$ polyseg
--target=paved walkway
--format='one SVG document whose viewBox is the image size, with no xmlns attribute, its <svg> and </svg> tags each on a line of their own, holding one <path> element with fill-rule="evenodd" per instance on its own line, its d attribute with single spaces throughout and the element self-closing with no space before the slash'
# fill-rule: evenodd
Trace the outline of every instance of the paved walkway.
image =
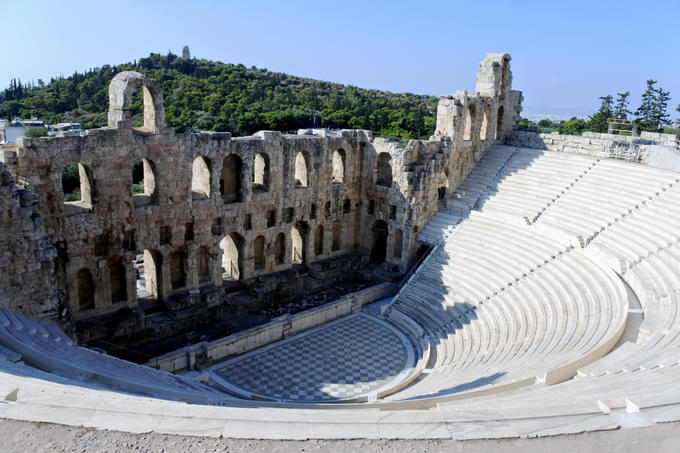
<svg viewBox="0 0 680 453">
<path fill-rule="evenodd" d="M 234 391 L 242 394 L 251 394 L 283 401 L 312 402 L 352 399 L 373 393 L 382 388 L 394 385 L 399 378 L 399 374 L 414 363 L 414 351 L 408 340 L 398 331 L 384 322 L 366 314 L 362 313 L 349 316 L 282 341 L 211 367 L 212 376 Z"/>
</svg>

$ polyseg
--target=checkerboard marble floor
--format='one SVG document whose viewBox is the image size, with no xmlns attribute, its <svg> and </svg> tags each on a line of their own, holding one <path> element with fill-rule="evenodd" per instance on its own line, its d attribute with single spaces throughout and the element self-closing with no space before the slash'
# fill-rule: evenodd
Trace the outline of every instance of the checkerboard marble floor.
<svg viewBox="0 0 680 453">
<path fill-rule="evenodd" d="M 243 355 L 217 365 L 211 369 L 212 373 L 232 386 L 250 393 L 283 401 L 311 402 L 340 400 L 354 398 L 374 392 L 392 381 L 406 368 L 412 366 L 413 352 L 408 340 L 393 327 L 364 313 L 350 316 Z"/>
</svg>

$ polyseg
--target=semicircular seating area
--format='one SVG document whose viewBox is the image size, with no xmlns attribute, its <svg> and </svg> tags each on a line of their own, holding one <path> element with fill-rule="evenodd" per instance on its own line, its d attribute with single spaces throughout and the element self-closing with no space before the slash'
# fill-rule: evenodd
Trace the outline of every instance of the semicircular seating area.
<svg viewBox="0 0 680 453">
<path fill-rule="evenodd" d="M 407 336 L 420 356 L 416 372 L 373 402 L 300 405 L 242 400 L 221 393 L 212 386 L 129 363 L 76 346 L 56 328 L 6 311 L 0 312 L 0 373 L 13 375 L 11 387 L 0 387 L 8 401 L 22 402 L 20 376 L 26 377 L 25 404 L 44 409 L 44 401 L 68 406 L 50 392 L 66 392 L 81 405 L 97 399 L 95 390 L 104 389 L 205 404 L 225 404 L 230 408 L 204 408 L 186 405 L 182 413 L 195 415 L 217 432 L 249 434 L 273 425 L 271 437 L 332 437 L 337 423 L 343 425 L 342 436 L 407 437 L 411 435 L 451 436 L 460 427 L 460 437 L 542 435 L 648 424 L 680 418 L 680 174 L 636 164 L 565 153 L 493 146 L 419 235 L 419 240 L 434 247 L 392 301 L 381 307 L 380 315 Z M 140 411 L 166 416 L 165 409 L 179 407 L 169 401 L 131 399 Z M 115 403 L 130 410 L 121 394 L 109 394 Z M 39 381 L 53 377 L 40 396 Z M 13 408 L 0 404 L 0 416 Z M 85 389 L 72 390 L 80 382 Z M 43 363 L 45 354 L 53 360 Z"/>
</svg>

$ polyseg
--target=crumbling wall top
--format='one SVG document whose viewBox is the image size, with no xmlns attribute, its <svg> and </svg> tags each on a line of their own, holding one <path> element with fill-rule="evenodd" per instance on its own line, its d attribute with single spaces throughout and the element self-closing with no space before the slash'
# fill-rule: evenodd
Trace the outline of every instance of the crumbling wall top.
<svg viewBox="0 0 680 453">
<path fill-rule="evenodd" d="M 488 53 L 483 61 L 479 64 L 476 83 L 476 91 L 483 95 L 487 95 L 492 97 L 497 96 L 503 97 L 507 92 L 511 90 L 512 75 L 509 67 L 511 58 L 509 54 L 505 53 Z"/>
</svg>

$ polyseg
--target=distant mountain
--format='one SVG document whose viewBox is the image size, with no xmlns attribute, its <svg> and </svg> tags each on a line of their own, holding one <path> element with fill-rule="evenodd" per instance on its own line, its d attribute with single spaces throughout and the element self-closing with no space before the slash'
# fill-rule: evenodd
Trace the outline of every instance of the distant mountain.
<svg viewBox="0 0 680 453">
<path fill-rule="evenodd" d="M 27 86 L 15 81 L 0 94 L 0 117 L 39 118 L 53 123 L 64 122 L 81 122 L 84 128 L 94 128 L 106 125 L 106 114 L 108 107 L 108 84 L 115 74 L 124 70 L 135 70 L 156 79 L 163 89 L 167 124 L 178 132 L 203 130 L 229 131 L 236 135 L 248 135 L 263 129 L 285 131 L 308 127 L 330 127 L 368 129 L 389 136 L 404 138 L 427 138 L 434 132 L 437 97 L 406 93 L 398 94 L 376 90 L 370 90 L 272 72 L 257 68 L 196 59 L 184 59 L 170 53 L 165 56 L 153 54 L 136 62 L 97 68 L 65 78 L 55 78 L 43 86 Z M 132 106 L 133 120 L 139 125 L 143 123 L 141 90 L 136 91 Z"/>
</svg>

